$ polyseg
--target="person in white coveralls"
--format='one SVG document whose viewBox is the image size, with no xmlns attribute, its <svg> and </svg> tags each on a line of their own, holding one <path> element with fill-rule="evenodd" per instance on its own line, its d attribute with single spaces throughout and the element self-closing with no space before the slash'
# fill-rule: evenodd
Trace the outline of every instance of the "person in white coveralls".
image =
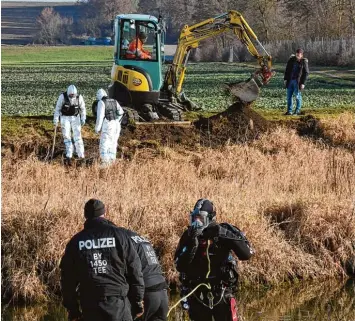
<svg viewBox="0 0 355 321">
<path fill-rule="evenodd" d="M 70 166 L 74 150 L 72 141 L 71 130 L 73 133 L 73 138 L 75 147 L 75 151 L 79 159 L 84 159 L 84 146 L 80 128 L 85 124 L 86 118 L 86 109 L 84 100 L 82 95 L 78 94 L 77 88 L 73 85 L 70 85 L 67 89 L 67 91 L 60 94 L 55 109 L 53 122 L 56 127 L 60 121 L 66 152 L 66 163 Z"/>
<path fill-rule="evenodd" d="M 114 99 L 108 98 L 106 91 L 103 89 L 99 89 L 97 93 L 97 117 L 96 121 L 95 132 L 98 133 L 101 131 L 100 142 L 100 154 L 101 160 L 103 164 L 109 164 L 113 162 L 116 158 L 118 140 L 120 135 L 121 129 L 121 120 L 123 116 L 124 112 L 122 108 L 118 102 Z"/>
</svg>

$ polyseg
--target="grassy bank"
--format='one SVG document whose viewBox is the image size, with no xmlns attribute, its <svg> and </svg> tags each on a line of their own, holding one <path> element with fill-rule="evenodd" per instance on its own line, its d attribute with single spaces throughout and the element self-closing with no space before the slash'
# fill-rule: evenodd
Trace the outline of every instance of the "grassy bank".
<svg viewBox="0 0 355 321">
<path fill-rule="evenodd" d="M 345 277 L 348 262 L 355 257 L 354 241 L 355 237 L 354 196 L 355 178 L 354 151 L 331 147 L 300 138 L 293 130 L 278 128 L 248 145 L 228 146 L 217 149 L 184 150 L 161 146 L 155 149 L 147 148 L 138 150 L 131 161 L 121 161 L 105 171 L 95 166 L 79 169 L 66 169 L 59 165 L 48 165 L 31 157 L 14 163 L 10 158 L 4 158 L 2 164 L 2 242 L 3 296 L 36 301 L 43 300 L 59 290 L 58 264 L 66 243 L 72 235 L 83 227 L 83 204 L 91 197 L 101 198 L 108 206 L 108 217 L 119 225 L 133 229 L 150 239 L 157 248 L 166 275 L 170 282 L 176 282 L 177 276 L 173 262 L 173 254 L 180 236 L 187 224 L 189 211 L 198 198 L 207 197 L 216 202 L 219 222 L 228 221 L 244 230 L 256 249 L 256 254 L 251 261 L 240 264 L 241 281 L 252 286 L 256 284 L 276 285 L 300 279 L 322 279 L 336 277 Z M 334 135 L 345 126 L 343 121 L 329 127 L 328 135 Z M 349 131 L 354 130 L 350 122 Z"/>
<path fill-rule="evenodd" d="M 106 88 L 110 83 L 113 51 L 112 47 L 64 47 L 27 46 L 23 47 L 2 47 L 2 115 L 48 115 L 52 114 L 57 99 L 60 93 L 66 89 L 69 84 L 74 83 L 83 95 L 89 110 L 99 87 Z M 231 103 L 230 98 L 223 93 L 224 83 L 247 80 L 256 67 L 255 63 L 244 64 L 236 63 L 200 63 L 188 65 L 184 90 L 188 97 L 206 110 L 221 110 L 227 108 Z M 320 113 L 339 112 L 355 109 L 355 71 L 342 68 L 338 69 L 314 66 L 310 62 L 311 75 L 303 95 L 303 110 L 307 113 L 316 111 Z M 285 89 L 283 89 L 283 78 L 284 64 L 278 64 L 274 66 L 277 73 L 268 86 L 262 88 L 260 97 L 255 103 L 254 108 L 265 111 L 275 113 L 281 116 L 285 110 Z"/>
</svg>

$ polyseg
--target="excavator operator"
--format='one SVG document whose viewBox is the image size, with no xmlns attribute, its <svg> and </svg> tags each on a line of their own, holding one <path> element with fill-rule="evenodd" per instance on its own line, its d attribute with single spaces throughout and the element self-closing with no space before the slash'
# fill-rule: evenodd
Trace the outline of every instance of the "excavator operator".
<svg viewBox="0 0 355 321">
<path fill-rule="evenodd" d="M 147 34 L 144 32 L 140 32 L 138 36 L 138 39 L 136 38 L 130 43 L 127 51 L 126 52 L 126 58 L 130 59 L 134 59 L 137 57 L 140 59 L 145 59 L 149 60 L 152 59 L 151 53 L 143 48 L 144 43 L 147 41 Z"/>
</svg>

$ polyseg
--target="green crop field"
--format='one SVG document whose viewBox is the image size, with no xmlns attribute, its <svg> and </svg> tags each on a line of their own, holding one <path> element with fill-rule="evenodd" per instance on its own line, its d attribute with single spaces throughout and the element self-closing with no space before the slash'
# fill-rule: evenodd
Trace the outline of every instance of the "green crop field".
<svg viewBox="0 0 355 321">
<path fill-rule="evenodd" d="M 3 115 L 47 115 L 52 113 L 58 96 L 70 84 L 75 84 L 83 95 L 87 106 L 91 106 L 98 88 L 106 88 L 110 83 L 110 72 L 112 64 L 113 48 L 109 47 L 25 47 L 2 47 L 2 79 L 1 106 Z M 223 93 L 223 84 L 247 79 L 256 66 L 251 64 L 228 63 L 199 63 L 189 65 L 184 86 L 184 90 L 188 97 L 206 110 L 222 110 L 230 105 L 231 99 Z M 341 111 L 345 109 L 355 109 L 355 70 L 327 68 L 318 68 L 310 62 L 311 74 L 303 95 L 304 104 L 302 110 L 323 113 L 329 111 Z M 285 107 L 285 91 L 282 87 L 283 81 L 283 65 L 275 65 L 276 75 L 271 81 L 269 85 L 264 87 L 259 98 L 254 107 L 258 109 L 263 109 L 265 113 L 280 113 Z"/>
</svg>

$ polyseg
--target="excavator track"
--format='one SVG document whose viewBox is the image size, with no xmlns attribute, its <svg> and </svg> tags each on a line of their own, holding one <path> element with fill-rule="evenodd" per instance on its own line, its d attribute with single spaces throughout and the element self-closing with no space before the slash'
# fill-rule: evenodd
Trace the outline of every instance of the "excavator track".
<svg viewBox="0 0 355 321">
<path fill-rule="evenodd" d="M 167 118 L 174 121 L 181 121 L 182 119 L 182 113 L 183 111 L 180 106 L 176 103 L 160 103 L 157 105 L 158 113 L 165 118 Z"/>
<path fill-rule="evenodd" d="M 125 113 L 121 123 L 124 126 L 134 123 L 134 124 L 139 126 L 160 125 L 183 126 L 183 127 L 190 126 L 191 122 L 187 121 L 183 121 L 182 114 L 181 106 L 176 103 L 162 103 L 157 106 L 157 110 L 160 117 L 158 120 L 148 121 L 141 116 L 140 116 L 138 111 L 132 108 L 127 107 L 123 107 Z"/>
<path fill-rule="evenodd" d="M 142 127 L 151 126 L 155 126 L 159 125 L 180 127 L 192 127 L 193 123 L 190 121 L 158 121 L 156 122 L 136 122 L 135 125 Z"/>
</svg>

